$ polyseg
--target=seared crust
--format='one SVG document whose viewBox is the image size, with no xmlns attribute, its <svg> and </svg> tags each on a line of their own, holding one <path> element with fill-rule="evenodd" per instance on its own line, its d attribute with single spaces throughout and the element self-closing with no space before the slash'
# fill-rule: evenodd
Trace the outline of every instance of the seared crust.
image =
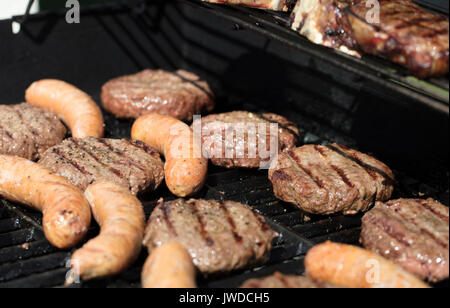
<svg viewBox="0 0 450 308">
<path fill-rule="evenodd" d="M 264 218 L 254 212 L 247 206 L 239 203 L 228 201 L 222 202 L 190 199 L 190 200 L 179 199 L 171 202 L 160 201 L 150 217 L 145 234 L 144 242 L 150 253 L 157 247 L 169 242 L 179 242 L 188 250 L 195 264 L 202 273 L 207 274 L 231 271 L 265 263 L 268 259 L 272 246 L 272 241 L 277 235 L 264 220 Z"/>
<path fill-rule="evenodd" d="M 66 134 L 66 129 L 55 114 L 38 108 L 26 103 L 16 105 L 0 105 L 0 154 L 13 155 L 32 160 L 38 159 L 48 148 L 60 143 L 64 138 Z"/>
<path fill-rule="evenodd" d="M 315 145 L 308 145 L 280 154 L 276 163 L 269 171 L 269 178 L 273 185 L 275 195 L 280 199 L 289 202 L 307 212 L 315 214 L 326 214 L 341 213 L 348 215 L 367 210 L 378 200 L 386 200 L 391 197 L 394 187 L 394 176 L 392 172 L 385 164 L 370 156 L 337 144 L 327 146 Z"/>
<path fill-rule="evenodd" d="M 266 126 L 266 150 L 270 152 L 270 143 L 273 138 L 278 138 L 278 150 L 285 151 L 294 148 L 299 140 L 299 130 L 297 126 L 284 117 L 273 113 L 253 113 L 245 111 L 236 111 L 220 114 L 213 114 L 202 118 L 202 140 L 203 148 L 214 165 L 230 168 L 238 167 L 247 168 L 257 168 L 261 166 L 261 163 L 268 163 L 270 158 L 260 154 L 259 144 L 261 136 L 258 132 L 258 125 L 262 124 Z M 225 133 L 229 124 L 232 124 L 232 128 L 237 128 L 237 124 L 247 125 L 248 124 L 256 124 L 256 130 L 254 131 L 247 129 L 243 135 L 235 134 L 233 140 L 226 140 Z M 278 125 L 278 136 L 271 136 L 270 127 L 271 122 Z M 249 155 L 249 144 L 256 150 L 253 155 Z M 237 149 L 243 149 L 243 157 L 236 153 Z M 228 149 L 234 149 L 233 155 L 226 155 Z M 196 128 L 197 121 L 194 121 L 192 128 Z M 249 140 L 255 140 L 250 143 Z M 278 154 L 275 151 L 274 155 Z"/>
<path fill-rule="evenodd" d="M 207 82 L 202 80 L 194 74 L 181 70 L 174 72 L 169 72 L 161 70 L 145 70 L 136 74 L 116 78 L 108 82 L 102 87 L 101 100 L 105 109 L 119 118 L 137 118 L 143 115 L 151 113 L 156 113 L 173 117 L 181 120 L 192 121 L 193 115 L 211 111 L 214 106 L 214 96 Z"/>
<path fill-rule="evenodd" d="M 432 199 L 397 199 L 385 203 L 379 202 L 363 218 L 361 241 L 366 248 L 377 253 L 399 265 L 408 271 L 423 279 L 436 282 L 449 278 L 449 208 Z"/>
<path fill-rule="evenodd" d="M 51 148 L 45 153 L 39 163 L 53 171 L 55 173 L 66 178 L 73 184 L 84 190 L 92 183 L 99 180 L 108 180 L 114 183 L 125 186 L 130 189 L 133 194 L 148 190 L 154 190 L 160 185 L 164 178 L 164 174 L 163 163 L 158 153 L 153 149 L 138 141 L 107 139 L 89 137 L 84 139 L 68 139 L 59 145 Z"/>
</svg>

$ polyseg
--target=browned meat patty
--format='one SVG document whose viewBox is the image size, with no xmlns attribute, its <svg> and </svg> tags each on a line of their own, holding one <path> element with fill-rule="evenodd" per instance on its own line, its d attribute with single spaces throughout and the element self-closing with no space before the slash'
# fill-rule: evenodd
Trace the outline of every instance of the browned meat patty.
<svg viewBox="0 0 450 308">
<path fill-rule="evenodd" d="M 380 202 L 364 216 L 361 237 L 361 241 L 365 248 L 371 250 L 396 263 L 405 269 L 421 278 L 436 282 L 449 278 L 449 208 L 434 200 L 408 199 L 399 199 L 384 203 Z"/>
<path fill-rule="evenodd" d="M 284 275 L 278 272 L 271 276 L 259 279 L 252 279 L 245 282 L 240 288 L 264 288 L 266 289 L 281 288 L 338 288 L 332 284 L 321 282 L 317 282 L 306 276 Z"/>
<path fill-rule="evenodd" d="M 212 3 L 225 4 L 245 6 L 254 8 L 271 10 L 280 11 L 287 11 L 295 4 L 295 0 L 203 0 L 203 1 Z"/>
<path fill-rule="evenodd" d="M 157 113 L 163 115 L 171 116 L 181 120 L 191 121 L 194 114 L 200 114 L 204 112 L 210 112 L 214 106 L 214 96 L 208 84 L 204 81 L 194 74 L 181 70 L 174 72 L 169 72 L 161 70 L 145 70 L 137 74 L 120 77 L 107 82 L 102 88 L 101 99 L 105 109 L 119 118 L 136 118 L 149 113 Z"/>
<path fill-rule="evenodd" d="M 202 138 L 203 150 L 214 165 L 230 168 L 236 167 L 253 168 L 261 167 L 261 164 L 269 163 L 270 159 L 270 154 L 275 157 L 279 151 L 283 151 L 291 149 L 295 147 L 299 138 L 299 130 L 297 126 L 282 116 L 270 113 L 263 113 L 261 114 L 244 111 L 236 111 L 227 113 L 209 115 L 201 119 L 202 131 Z M 276 136 L 271 133 L 270 128 L 271 123 L 278 124 L 278 131 L 275 132 Z M 271 140 L 277 141 L 273 138 L 278 138 L 278 150 L 271 146 Z M 260 133 L 259 125 L 262 125 L 262 131 L 266 133 L 265 139 Z M 191 128 L 195 129 L 199 123 L 197 119 L 193 124 Z M 242 125 L 242 133 L 237 133 L 239 125 Z M 254 129 L 248 129 L 246 125 L 253 125 Z M 259 151 L 261 146 L 264 152 Z"/>
<path fill-rule="evenodd" d="M 265 263 L 269 257 L 272 246 L 272 241 L 277 235 L 265 221 L 263 217 L 255 213 L 247 206 L 239 203 L 228 201 L 224 202 L 216 201 L 196 200 L 192 199 L 188 201 L 181 199 L 169 202 L 160 201 L 149 220 L 144 241 L 150 253 L 157 247 L 169 242 L 179 242 L 188 250 L 195 264 L 203 274 L 209 274 L 227 272 Z"/>
<path fill-rule="evenodd" d="M 163 163 L 157 151 L 138 141 L 107 139 L 89 137 L 84 139 L 75 139 L 71 138 L 66 140 L 61 144 L 51 148 L 43 155 L 39 163 L 48 168 L 57 174 L 66 178 L 73 184 L 84 190 L 95 181 L 102 179 L 107 179 L 115 183 L 129 187 L 132 193 L 136 194 L 148 190 L 154 190 L 160 185 L 164 178 L 164 170 Z"/>
<path fill-rule="evenodd" d="M 66 134 L 66 129 L 55 114 L 38 108 L 26 103 L 16 105 L 0 105 L 0 154 L 11 155 L 17 156 L 32 160 L 37 160 L 48 148 L 60 143 L 64 138 Z"/>
<path fill-rule="evenodd" d="M 269 171 L 269 178 L 272 182 L 275 194 L 279 199 L 293 204 L 306 212 L 314 214 L 326 214 L 341 213 L 348 215 L 367 210 L 378 200 L 387 200 L 391 197 L 394 187 L 394 176 L 392 172 L 385 164 L 370 156 L 349 148 L 335 144 L 326 146 L 316 145 L 306 145 L 279 155 L 278 160 Z"/>
<path fill-rule="evenodd" d="M 446 16 L 433 14 L 423 9 L 409 0 L 379 0 L 380 9 L 379 22 L 375 20 L 369 22 L 366 17 L 375 17 L 372 13 L 373 5 L 366 0 L 299 0 L 293 14 L 293 29 L 308 37 L 313 42 L 352 53 L 361 51 L 366 53 L 383 57 L 393 62 L 407 67 L 411 73 L 421 78 L 443 75 L 447 74 L 449 69 L 449 22 Z"/>
</svg>

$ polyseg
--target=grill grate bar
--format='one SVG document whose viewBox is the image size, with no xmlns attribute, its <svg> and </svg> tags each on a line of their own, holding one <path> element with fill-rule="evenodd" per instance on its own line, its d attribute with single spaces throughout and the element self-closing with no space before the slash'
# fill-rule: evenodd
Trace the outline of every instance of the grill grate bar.
<svg viewBox="0 0 450 308">
<path fill-rule="evenodd" d="M 42 241 L 37 241 L 29 243 L 25 243 L 20 245 L 0 249 L 0 264 L 2 264 L 19 260 L 24 260 L 30 258 L 39 256 L 54 252 L 57 250 L 46 240 L 40 240 Z"/>
</svg>

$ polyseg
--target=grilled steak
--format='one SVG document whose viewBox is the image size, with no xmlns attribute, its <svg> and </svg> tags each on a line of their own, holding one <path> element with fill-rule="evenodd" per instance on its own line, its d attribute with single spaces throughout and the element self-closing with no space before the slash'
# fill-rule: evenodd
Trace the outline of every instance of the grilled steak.
<svg viewBox="0 0 450 308">
<path fill-rule="evenodd" d="M 251 7 L 261 9 L 273 10 L 278 11 L 287 11 L 295 4 L 295 0 L 204 0 L 202 1 L 213 3 L 224 4 L 237 5 Z"/>
<path fill-rule="evenodd" d="M 431 14 L 409 0 L 379 0 L 380 9 L 379 20 L 375 18 L 373 5 L 366 0 L 299 0 L 293 14 L 293 29 L 308 37 L 313 42 L 331 47 L 363 52 L 384 57 L 395 63 L 408 67 L 411 73 L 422 78 L 438 75 L 444 75 L 448 73 L 449 51 L 449 24 L 447 16 Z"/>
<path fill-rule="evenodd" d="M 142 115 L 150 113 L 156 113 L 171 116 L 181 120 L 191 121 L 194 114 L 199 114 L 210 111 L 214 108 L 213 94 L 208 84 L 197 76 L 191 73 L 181 70 L 174 72 L 169 72 L 161 70 L 145 70 L 134 75 L 125 76 L 114 79 L 106 83 L 102 88 L 101 98 L 104 108 L 111 113 L 120 118 L 137 118 Z"/>
<path fill-rule="evenodd" d="M 263 217 L 253 212 L 249 207 L 239 203 L 228 201 L 224 202 L 216 201 L 196 200 L 192 199 L 188 201 L 181 199 L 169 202 L 160 201 L 149 220 L 144 241 L 150 252 L 156 247 L 168 242 L 179 242 L 189 251 L 195 264 L 202 273 L 209 274 L 226 272 L 264 263 L 268 260 L 272 245 L 272 241 L 277 235 L 265 221 Z"/>
<path fill-rule="evenodd" d="M 154 190 L 160 185 L 164 178 L 164 174 L 163 163 L 158 153 L 153 149 L 140 142 L 136 141 L 107 139 L 99 139 L 91 137 L 83 139 L 75 139 L 71 138 L 66 140 L 60 144 L 47 150 L 39 162 L 39 163 L 48 168 L 57 174 L 66 178 L 73 184 L 84 190 L 95 181 L 102 179 L 107 179 L 115 183 L 129 187 L 132 193 L 135 194 L 149 189 Z"/>
<path fill-rule="evenodd" d="M 308 145 L 280 154 L 276 163 L 269 171 L 269 177 L 273 185 L 275 195 L 280 199 L 293 204 L 306 212 L 316 214 L 323 214 L 342 213 L 346 215 L 368 210 L 377 200 L 387 200 L 391 197 L 394 187 L 394 176 L 392 172 L 385 164 L 370 156 L 340 145 L 334 144 L 328 146 L 314 145 Z"/>
<path fill-rule="evenodd" d="M 203 151 L 210 159 L 213 164 L 229 168 L 235 167 L 256 168 L 260 167 L 265 163 L 269 163 L 271 156 L 275 157 L 279 150 L 284 151 L 294 148 L 299 138 L 299 131 L 297 126 L 285 118 L 276 114 L 268 113 L 258 114 L 245 111 L 235 111 L 227 113 L 210 115 L 201 119 Z M 274 132 L 270 130 L 270 124 L 278 124 L 278 130 Z M 195 121 L 192 127 L 195 130 L 199 122 Z M 271 142 L 275 142 L 275 144 L 271 146 Z M 258 125 L 262 125 L 261 130 Z M 239 132 L 239 127 L 243 129 Z"/>
<path fill-rule="evenodd" d="M 274 275 L 267 277 L 259 279 L 252 279 L 245 282 L 240 288 L 262 288 L 266 289 L 281 288 L 338 288 L 332 284 L 321 282 L 317 282 L 306 276 L 295 276 L 291 275 L 287 276 L 277 272 Z"/>
<path fill-rule="evenodd" d="M 408 199 L 397 199 L 386 203 L 378 202 L 374 208 L 364 215 L 362 229 L 361 242 L 367 249 L 371 250 L 396 263 L 412 273 L 423 279 L 427 279 L 432 282 L 436 282 L 449 278 L 449 208 L 434 200 Z"/>
<path fill-rule="evenodd" d="M 27 159 L 34 160 L 38 159 L 42 153 L 46 151 L 48 148 L 60 143 L 64 138 L 66 134 L 66 129 L 54 113 L 48 112 L 25 103 L 17 105 L 0 105 L 0 154 L 13 155 L 22 157 Z"/>
</svg>

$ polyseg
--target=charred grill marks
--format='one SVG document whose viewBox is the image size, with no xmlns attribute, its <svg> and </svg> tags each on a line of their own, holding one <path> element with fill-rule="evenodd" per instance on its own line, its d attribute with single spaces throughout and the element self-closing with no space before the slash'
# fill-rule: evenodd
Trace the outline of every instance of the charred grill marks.
<svg viewBox="0 0 450 308">
<path fill-rule="evenodd" d="M 206 244 L 210 247 L 214 245 L 214 241 L 209 235 L 206 229 L 206 226 L 204 221 L 203 216 L 198 210 L 197 205 L 198 207 L 198 202 L 197 200 L 189 202 L 189 203 L 193 216 L 195 217 L 199 224 L 200 229 L 200 233 Z"/>
<path fill-rule="evenodd" d="M 92 176 L 92 174 L 86 170 L 83 166 L 80 165 L 76 162 L 71 159 L 67 156 L 61 151 L 57 148 L 54 148 L 53 150 L 52 148 L 52 152 L 59 157 L 62 158 L 71 165 L 73 166 L 79 171 L 85 175 L 90 176 Z"/>
<path fill-rule="evenodd" d="M 242 243 L 242 238 L 237 231 L 237 228 L 232 216 L 227 207 L 223 202 L 219 202 L 220 206 L 220 207 L 224 213 L 227 220 L 231 228 L 231 232 L 233 233 L 233 236 L 238 243 Z"/>
<path fill-rule="evenodd" d="M 315 150 L 323 157 L 326 159 L 330 166 L 340 177 L 344 183 L 348 186 L 352 188 L 356 187 L 355 186 L 350 180 L 347 176 L 343 170 L 331 163 L 328 156 L 322 148 L 318 146 L 314 146 Z"/>
<path fill-rule="evenodd" d="M 323 181 L 319 178 L 314 176 L 311 170 L 303 166 L 303 165 L 300 159 L 295 153 L 294 151 L 289 151 L 288 153 L 290 156 L 295 162 L 300 169 L 309 176 L 312 181 L 320 188 L 324 188 L 325 186 Z"/>
<path fill-rule="evenodd" d="M 442 215 L 442 214 L 436 211 L 430 206 L 428 205 L 426 200 L 417 200 L 417 203 L 437 216 L 446 222 L 449 223 L 449 217 L 447 216 Z"/>
</svg>

